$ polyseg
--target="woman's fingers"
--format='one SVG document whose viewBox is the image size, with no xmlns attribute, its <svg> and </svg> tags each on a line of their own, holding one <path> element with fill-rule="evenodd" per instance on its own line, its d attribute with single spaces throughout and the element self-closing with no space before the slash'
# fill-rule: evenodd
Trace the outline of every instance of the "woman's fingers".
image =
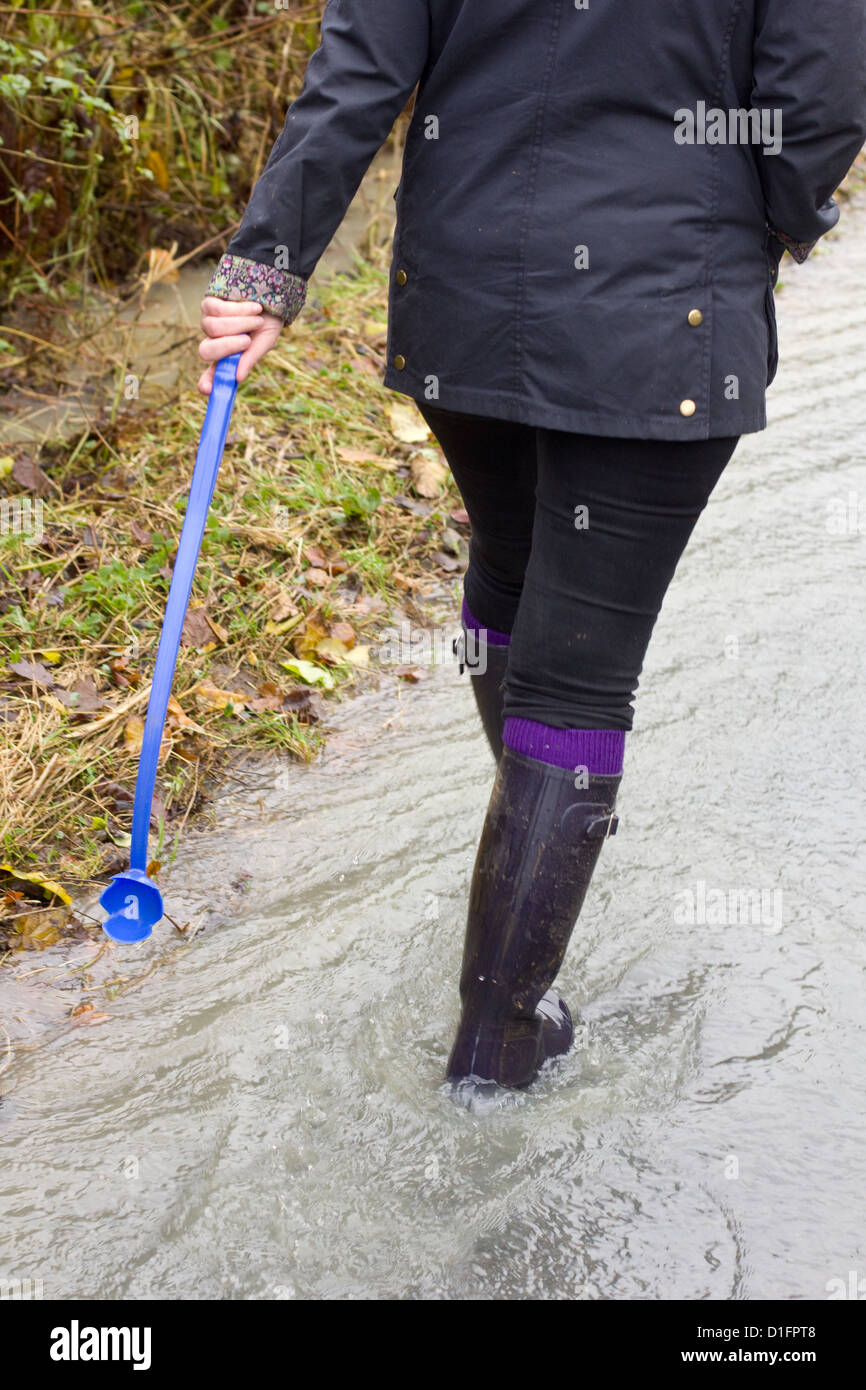
<svg viewBox="0 0 866 1390">
<path fill-rule="evenodd" d="M 215 370 L 215 364 L 207 368 L 198 381 L 197 388 L 200 393 L 209 396 L 212 390 Z"/>
<path fill-rule="evenodd" d="M 244 381 L 252 368 L 269 350 L 273 345 L 278 335 L 278 330 L 274 332 L 263 331 L 253 336 L 250 346 L 243 352 L 237 369 L 236 378 L 239 384 Z"/>
<path fill-rule="evenodd" d="M 198 350 L 200 358 L 206 363 L 214 363 L 234 353 L 240 353 L 247 349 L 252 341 L 250 335 L 245 333 L 215 337 L 208 337 L 200 342 Z"/>
<path fill-rule="evenodd" d="M 218 299 L 212 296 L 204 296 L 201 307 L 202 316 L 210 316 L 220 318 L 225 317 L 259 315 L 263 312 L 263 306 L 255 301 L 230 301 Z"/>
<path fill-rule="evenodd" d="M 203 395 L 209 395 L 212 389 L 215 363 L 235 353 L 241 354 L 237 372 L 238 383 L 244 381 L 252 368 L 274 344 L 283 326 L 281 318 L 265 310 L 256 302 L 219 300 L 207 295 L 202 301 L 201 328 L 207 336 L 199 345 L 199 357 L 209 365 L 199 378 L 198 389 Z"/>
<path fill-rule="evenodd" d="M 242 333 L 250 333 L 261 326 L 261 317 L 253 315 L 243 315 L 221 316 L 202 313 L 201 319 L 201 328 L 204 333 L 211 337 L 223 336 Z"/>
</svg>

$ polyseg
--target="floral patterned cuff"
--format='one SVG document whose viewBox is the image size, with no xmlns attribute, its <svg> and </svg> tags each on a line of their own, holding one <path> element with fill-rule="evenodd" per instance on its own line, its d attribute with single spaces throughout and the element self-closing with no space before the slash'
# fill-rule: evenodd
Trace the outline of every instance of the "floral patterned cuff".
<svg viewBox="0 0 866 1390">
<path fill-rule="evenodd" d="M 797 263 L 803 263 L 807 258 L 817 243 L 817 239 L 810 242 L 797 241 L 786 234 L 770 226 L 771 233 L 782 244 Z"/>
<path fill-rule="evenodd" d="M 221 257 L 205 293 L 216 298 L 233 301 L 250 301 L 261 303 L 266 310 L 283 318 L 285 324 L 291 323 L 297 316 L 304 304 L 306 296 L 306 280 L 299 275 L 243 257 L 227 253 Z"/>
</svg>

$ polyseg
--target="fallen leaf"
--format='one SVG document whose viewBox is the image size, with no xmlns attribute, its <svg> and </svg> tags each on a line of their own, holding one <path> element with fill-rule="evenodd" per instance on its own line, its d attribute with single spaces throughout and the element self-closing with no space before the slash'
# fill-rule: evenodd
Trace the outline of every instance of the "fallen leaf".
<svg viewBox="0 0 866 1390">
<path fill-rule="evenodd" d="M 73 713 L 83 715 L 93 714 L 108 707 L 108 702 L 99 695 L 93 681 L 87 678 L 79 678 L 69 688 L 65 689 L 55 687 L 54 695 L 57 700 Z"/>
<path fill-rule="evenodd" d="M 427 668 L 415 666 L 400 666 L 393 668 L 393 673 L 400 678 L 411 683 L 417 683 L 428 678 L 430 673 Z"/>
<path fill-rule="evenodd" d="M 133 538 L 137 541 L 142 544 L 150 545 L 152 541 L 152 533 L 134 519 L 128 523 L 128 528 Z"/>
<path fill-rule="evenodd" d="M 201 650 L 207 649 L 208 645 L 214 646 L 213 632 L 205 611 L 202 606 L 187 609 L 184 620 L 181 638 L 182 645 L 194 647 Z"/>
<path fill-rule="evenodd" d="M 58 664 L 62 658 L 61 652 L 55 649 L 39 649 L 38 654 L 51 664 Z"/>
<path fill-rule="evenodd" d="M 43 497 L 51 491 L 51 484 L 48 477 L 38 464 L 30 460 L 24 459 L 17 459 L 14 464 L 11 471 L 11 477 L 25 492 L 30 493 L 38 497 Z"/>
<path fill-rule="evenodd" d="M 114 658 L 109 664 L 115 683 L 121 688 L 137 687 L 141 683 L 142 677 L 140 672 L 130 667 L 126 658 Z"/>
<path fill-rule="evenodd" d="M 27 897 L 42 902 L 49 903 L 56 899 L 65 904 L 70 905 L 72 900 L 60 884 L 37 873 L 16 870 L 10 863 L 2 863 L 0 867 L 0 881 L 7 890 L 17 889 L 25 893 Z"/>
<path fill-rule="evenodd" d="M 452 572 L 461 568 L 460 562 L 453 557 L 440 551 L 433 553 L 432 557 L 438 566 L 448 572 Z"/>
<path fill-rule="evenodd" d="M 417 501 L 401 494 L 395 494 L 391 500 L 402 509 L 407 511 L 414 515 L 421 517 L 427 517 L 432 513 L 433 509 L 429 503 Z"/>
<path fill-rule="evenodd" d="M 355 642 L 355 633 L 353 627 L 348 622 L 342 621 L 338 621 L 329 626 L 329 635 L 344 644 L 347 648 L 351 648 Z"/>
<path fill-rule="evenodd" d="M 225 643 L 228 639 L 229 635 L 227 629 L 215 621 L 210 615 L 206 615 L 209 624 L 214 634 L 220 643 Z"/>
<path fill-rule="evenodd" d="M 392 432 L 395 438 L 401 442 L 408 443 L 417 443 L 425 441 L 430 435 L 429 428 L 415 406 L 402 403 L 391 404 L 388 408 L 388 414 Z"/>
<path fill-rule="evenodd" d="M 23 939 L 21 944 L 32 948 L 41 949 L 57 943 L 61 936 L 61 930 L 70 920 L 69 910 L 65 907 L 56 907 L 22 914 L 12 919 L 13 930 Z"/>
<path fill-rule="evenodd" d="M 297 616 L 300 610 L 285 591 L 280 591 L 273 600 L 270 611 L 270 620 L 275 623 L 280 623 L 291 617 Z"/>
<path fill-rule="evenodd" d="M 243 710 L 249 697 L 242 691 L 221 690 L 208 682 L 201 682 L 193 691 L 195 698 L 209 710 L 224 711 L 230 704 L 235 712 L 239 712 Z"/>
<path fill-rule="evenodd" d="M 364 668 L 369 667 L 369 657 L 370 647 L 367 645 L 357 645 L 348 651 L 345 658 L 348 663 L 357 667 Z"/>
<path fill-rule="evenodd" d="M 161 191 L 166 191 L 169 184 L 169 177 L 167 167 L 164 160 L 159 152 L 154 149 L 148 153 L 145 163 L 153 174 L 156 182 Z M 163 258 L 167 258 L 170 263 L 172 260 L 171 253 L 157 248 L 151 248 L 149 255 L 149 261 L 152 268 L 155 262 L 161 265 Z M 172 276 L 155 276 L 152 278 L 177 278 L 177 272 Z"/>
<path fill-rule="evenodd" d="M 285 694 L 282 701 L 282 710 L 297 714 L 311 715 L 314 720 L 318 718 L 318 708 L 312 703 L 320 698 L 307 689 L 297 688 Z"/>
<path fill-rule="evenodd" d="M 437 496 L 447 476 L 448 470 L 438 455 L 433 450 L 416 453 L 410 461 L 410 475 L 416 492 L 422 497 L 431 498 Z"/>
<path fill-rule="evenodd" d="M 273 712 L 281 711 L 283 703 L 282 698 L 279 693 L 253 697 L 247 700 L 247 707 L 252 713 Z"/>
<path fill-rule="evenodd" d="M 54 678 L 50 671 L 41 663 L 23 660 L 9 665 L 9 669 L 13 674 L 24 680 L 29 681 L 45 689 L 51 690 L 55 684 Z"/>
<path fill-rule="evenodd" d="M 326 637 L 316 645 L 315 652 L 318 657 L 330 664 L 339 664 L 345 660 L 348 650 L 344 643 L 332 637 Z"/>
<path fill-rule="evenodd" d="M 186 714 L 176 697 L 170 694 L 168 705 L 169 720 L 173 727 L 206 735 L 206 730 Z"/>
<path fill-rule="evenodd" d="M 462 526 L 470 526 L 470 520 L 469 515 L 465 508 L 461 508 L 450 513 L 450 519 L 455 525 Z"/>
<path fill-rule="evenodd" d="M 141 750 L 144 730 L 144 719 L 137 715 L 130 715 L 127 720 L 124 727 L 124 746 L 126 751 L 133 755 L 139 754 Z"/>
<path fill-rule="evenodd" d="M 320 568 L 325 568 L 328 562 L 324 554 L 321 549 L 315 546 L 311 546 L 303 552 L 304 557 L 309 565 Z"/>
<path fill-rule="evenodd" d="M 326 570 L 316 567 L 312 567 L 304 571 L 304 577 L 309 585 L 316 587 L 321 587 L 330 582 L 330 577 Z"/>
<path fill-rule="evenodd" d="M 334 680 L 330 673 L 308 661 L 297 659 L 288 659 L 279 663 L 287 671 L 309 684 L 320 685 L 325 689 L 331 690 L 334 685 Z"/>
<path fill-rule="evenodd" d="M 305 624 L 303 630 L 299 631 L 294 639 L 294 653 L 302 658 L 307 658 L 313 654 L 319 642 L 329 635 L 323 626 L 313 619 L 309 619 Z"/>
<path fill-rule="evenodd" d="M 337 449 L 338 456 L 344 461 L 351 464 L 368 464 L 386 471 L 395 471 L 399 465 L 397 460 L 377 454 L 370 450 L 342 446 Z"/>
</svg>

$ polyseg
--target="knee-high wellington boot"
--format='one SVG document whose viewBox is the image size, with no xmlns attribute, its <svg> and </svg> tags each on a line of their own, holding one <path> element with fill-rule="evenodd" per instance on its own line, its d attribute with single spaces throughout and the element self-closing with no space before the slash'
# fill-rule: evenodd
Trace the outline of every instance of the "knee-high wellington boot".
<svg viewBox="0 0 866 1390">
<path fill-rule="evenodd" d="M 474 868 L 460 988 L 463 1010 L 447 1070 L 449 1079 L 473 1078 L 515 1088 L 530 1083 L 544 1059 L 568 1049 L 573 1036 L 566 1006 L 549 989 L 559 970 L 604 839 L 616 830 L 614 807 L 621 774 L 588 775 L 587 786 L 576 787 L 574 772 L 524 755 L 506 746 L 500 760 Z"/>
</svg>

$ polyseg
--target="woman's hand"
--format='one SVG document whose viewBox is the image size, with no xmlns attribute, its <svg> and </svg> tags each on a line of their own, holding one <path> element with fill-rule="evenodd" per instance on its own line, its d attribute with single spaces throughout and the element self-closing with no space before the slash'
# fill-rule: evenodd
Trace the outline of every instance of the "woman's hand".
<svg viewBox="0 0 866 1390">
<path fill-rule="evenodd" d="M 199 345 L 199 357 L 209 365 L 198 381 L 198 391 L 207 396 L 211 391 L 216 363 L 229 355 L 240 352 L 241 356 L 237 371 L 237 383 L 243 382 L 252 368 L 275 343 L 283 326 L 282 318 L 267 311 L 259 303 L 227 301 L 208 296 L 202 300 L 201 327 L 206 336 Z"/>
</svg>

